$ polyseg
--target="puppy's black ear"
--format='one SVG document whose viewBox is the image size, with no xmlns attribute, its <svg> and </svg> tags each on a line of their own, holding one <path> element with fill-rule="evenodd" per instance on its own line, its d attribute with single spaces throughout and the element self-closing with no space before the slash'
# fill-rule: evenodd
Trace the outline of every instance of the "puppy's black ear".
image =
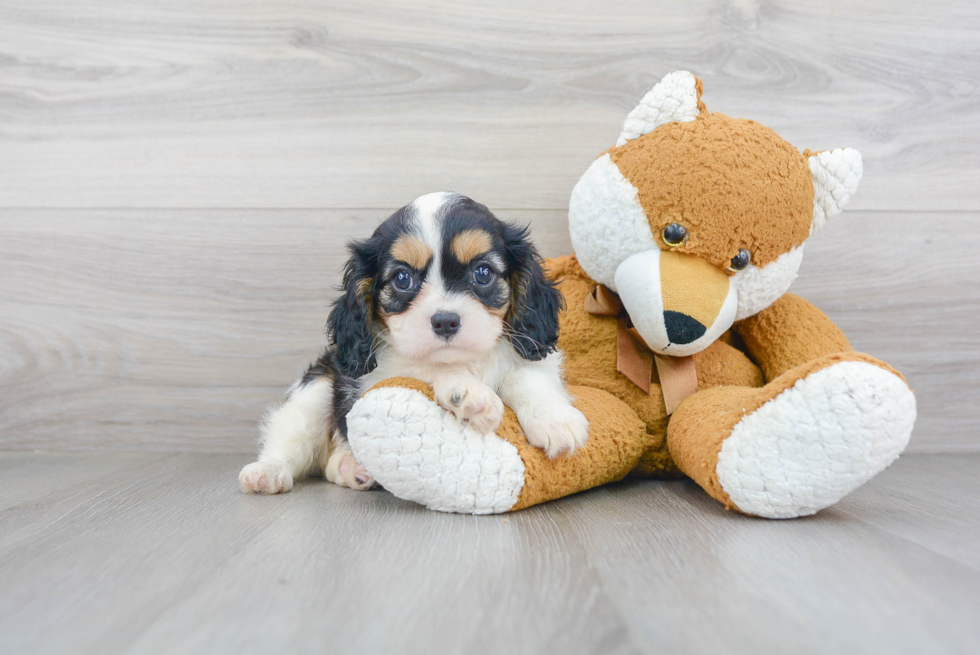
<svg viewBox="0 0 980 655">
<path fill-rule="evenodd" d="M 335 346 L 335 359 L 339 374 L 355 378 L 363 375 L 376 368 L 376 360 L 371 348 L 375 336 L 372 305 L 372 297 L 377 267 L 376 257 L 370 240 L 349 243 L 348 247 L 351 256 L 346 265 L 343 277 L 343 295 L 334 302 L 327 323 L 328 340 Z"/>
<path fill-rule="evenodd" d="M 529 238 L 528 228 L 505 223 L 504 239 L 510 270 L 510 281 L 512 289 L 511 307 L 506 318 L 510 339 L 516 350 L 527 360 L 538 361 L 557 349 L 559 329 L 559 313 L 564 307 L 564 297 L 557 289 L 554 282 L 547 278 L 542 266 L 540 257 Z"/>
</svg>

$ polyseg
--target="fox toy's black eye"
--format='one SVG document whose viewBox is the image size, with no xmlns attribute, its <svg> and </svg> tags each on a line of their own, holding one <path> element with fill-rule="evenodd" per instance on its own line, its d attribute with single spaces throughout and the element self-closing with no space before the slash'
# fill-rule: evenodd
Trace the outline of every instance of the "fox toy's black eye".
<svg viewBox="0 0 980 655">
<path fill-rule="evenodd" d="M 493 271 L 487 265 L 480 265 L 473 270 L 473 279 L 476 284 L 482 286 L 486 286 L 493 282 L 495 276 Z"/>
<path fill-rule="evenodd" d="M 749 264 L 751 260 L 751 252 L 746 249 L 740 249 L 737 255 L 731 259 L 730 269 L 736 271 L 740 271 L 746 268 Z"/>
<path fill-rule="evenodd" d="M 671 247 L 681 246 L 688 238 L 688 233 L 685 227 L 677 223 L 672 223 L 663 228 L 662 233 L 662 237 L 665 243 Z"/>
<path fill-rule="evenodd" d="M 414 279 L 411 273 L 405 270 L 399 270 L 392 279 L 392 284 L 396 290 L 404 292 L 412 289 L 414 285 Z"/>
</svg>

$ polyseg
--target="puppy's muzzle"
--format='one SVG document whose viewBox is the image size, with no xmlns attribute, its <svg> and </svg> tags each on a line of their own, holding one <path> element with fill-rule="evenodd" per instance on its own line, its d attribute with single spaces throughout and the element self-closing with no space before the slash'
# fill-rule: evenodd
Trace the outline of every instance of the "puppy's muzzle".
<svg viewBox="0 0 980 655">
<path fill-rule="evenodd" d="M 431 317 L 431 324 L 435 334 L 447 340 L 457 333 L 460 328 L 460 317 L 457 313 L 451 312 L 438 312 Z"/>
</svg>

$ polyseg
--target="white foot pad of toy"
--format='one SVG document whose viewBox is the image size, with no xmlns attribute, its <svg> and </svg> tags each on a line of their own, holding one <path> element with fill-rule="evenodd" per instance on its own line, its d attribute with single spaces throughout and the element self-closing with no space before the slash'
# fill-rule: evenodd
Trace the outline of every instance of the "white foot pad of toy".
<svg viewBox="0 0 980 655">
<path fill-rule="evenodd" d="M 383 387 L 370 391 L 356 403 L 347 418 L 348 440 L 356 458 L 384 488 L 397 497 L 420 503 L 433 510 L 475 514 L 505 513 L 515 505 L 524 483 L 525 468 L 516 448 L 508 442 L 493 435 L 482 435 L 460 424 L 453 415 L 417 391 L 398 387 Z"/>
<path fill-rule="evenodd" d="M 908 445 L 916 415 L 915 398 L 908 386 L 897 376 L 879 367 L 864 362 L 841 362 L 803 378 L 739 422 L 722 445 L 716 471 L 723 489 L 741 511 L 768 518 L 788 518 L 810 515 L 835 503 L 891 464 Z"/>
</svg>

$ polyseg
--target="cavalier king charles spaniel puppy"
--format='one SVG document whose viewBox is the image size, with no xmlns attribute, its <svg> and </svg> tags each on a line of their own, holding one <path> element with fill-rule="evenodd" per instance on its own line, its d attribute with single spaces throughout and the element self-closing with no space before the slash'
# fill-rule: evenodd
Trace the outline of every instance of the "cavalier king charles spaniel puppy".
<svg viewBox="0 0 980 655">
<path fill-rule="evenodd" d="M 502 420 L 505 403 L 514 410 L 529 442 L 551 457 L 571 452 L 586 443 L 589 421 L 574 407 L 562 381 L 563 354 L 557 350 L 558 316 L 564 299 L 544 273 L 538 253 L 529 240 L 527 229 L 498 220 L 484 205 L 454 193 L 434 193 L 420 197 L 385 220 L 368 239 L 351 243 L 343 280 L 343 295 L 333 303 L 327 324 L 328 346 L 263 423 L 260 458 L 240 471 L 240 484 L 245 491 L 270 494 L 290 491 L 294 479 L 320 472 L 331 482 L 355 489 L 371 488 L 375 480 L 356 461 L 346 441 L 346 416 L 357 399 L 378 381 L 397 376 L 412 377 L 432 385 L 437 403 L 482 434 L 493 432 Z"/>
</svg>

